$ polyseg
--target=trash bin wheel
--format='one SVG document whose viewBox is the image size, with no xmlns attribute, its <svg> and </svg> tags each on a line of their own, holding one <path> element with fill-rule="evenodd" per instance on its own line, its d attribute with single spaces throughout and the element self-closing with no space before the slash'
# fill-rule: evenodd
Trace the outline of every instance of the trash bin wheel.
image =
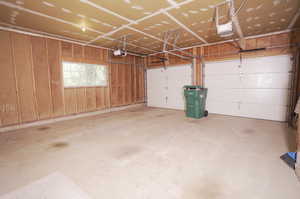
<svg viewBox="0 0 300 199">
<path fill-rule="evenodd" d="M 204 117 L 207 117 L 208 115 L 208 111 L 206 109 L 204 112 Z"/>
</svg>

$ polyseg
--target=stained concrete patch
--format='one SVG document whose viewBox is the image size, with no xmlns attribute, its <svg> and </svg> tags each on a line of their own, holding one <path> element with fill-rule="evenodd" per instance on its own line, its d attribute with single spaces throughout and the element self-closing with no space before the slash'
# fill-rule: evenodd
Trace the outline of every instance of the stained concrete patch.
<svg viewBox="0 0 300 199">
<path fill-rule="evenodd" d="M 166 114 L 158 114 L 160 115 L 156 115 L 156 117 L 165 117 L 169 115 Z"/>
<path fill-rule="evenodd" d="M 43 131 L 50 129 L 50 127 L 46 126 L 42 127 L 40 127 L 36 130 Z"/>
<path fill-rule="evenodd" d="M 20 198 L 29 199 L 90 199 L 90 197 L 84 192 L 70 179 L 60 173 L 56 172 L 25 186 L 10 193 L 0 196 L 0 199 L 22 199 Z"/>
<path fill-rule="evenodd" d="M 125 146 L 127 147 L 123 147 L 119 149 L 115 155 L 115 158 L 120 159 L 126 159 L 131 157 L 141 152 L 142 150 L 142 148 L 138 146 Z"/>
<path fill-rule="evenodd" d="M 51 147 L 56 148 L 64 148 L 70 145 L 66 142 L 57 142 L 52 144 L 51 143 Z"/>
<path fill-rule="evenodd" d="M 229 187 L 225 188 L 226 186 L 227 185 L 222 183 L 221 179 L 212 179 L 204 177 L 203 179 L 196 180 L 192 183 L 185 186 L 183 193 L 183 197 L 181 198 L 196 199 L 215 199 L 228 198 L 224 196 L 227 196 L 226 191 L 228 192 L 231 191 L 227 188 Z"/>
<path fill-rule="evenodd" d="M 255 130 L 253 129 L 246 129 L 242 132 L 246 134 L 251 134 L 255 133 Z"/>
</svg>

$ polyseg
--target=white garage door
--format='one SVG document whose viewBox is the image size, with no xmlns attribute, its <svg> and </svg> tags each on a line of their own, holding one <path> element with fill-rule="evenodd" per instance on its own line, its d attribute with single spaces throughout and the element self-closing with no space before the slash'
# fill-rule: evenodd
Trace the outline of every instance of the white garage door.
<svg viewBox="0 0 300 199">
<path fill-rule="evenodd" d="M 147 103 L 149 107 L 155 107 L 177 109 L 184 110 L 184 103 L 183 86 L 191 84 L 191 65 L 181 65 L 177 66 L 167 67 L 166 69 L 162 68 L 154 69 L 147 69 Z"/>
<path fill-rule="evenodd" d="M 290 56 L 287 55 L 277 56 L 243 59 L 241 63 L 240 60 L 236 60 L 220 62 L 207 62 L 205 68 L 205 85 L 208 89 L 207 110 L 211 113 L 213 113 L 263 119 L 279 121 L 286 121 L 288 109 L 291 84 L 291 76 L 292 66 Z"/>
</svg>

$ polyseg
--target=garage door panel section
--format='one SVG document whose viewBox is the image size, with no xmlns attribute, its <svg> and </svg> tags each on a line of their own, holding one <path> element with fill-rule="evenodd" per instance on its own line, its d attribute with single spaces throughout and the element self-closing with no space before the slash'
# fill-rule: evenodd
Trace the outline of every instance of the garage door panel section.
<svg viewBox="0 0 300 199">
<path fill-rule="evenodd" d="M 284 106 L 288 106 L 289 104 L 290 90 L 286 89 L 243 89 L 240 96 L 241 96 L 240 100 L 244 103 L 256 104 L 267 105 L 275 106 L 277 105 Z"/>
<path fill-rule="evenodd" d="M 244 73 L 248 74 L 255 73 L 288 73 L 292 71 L 292 63 L 289 55 L 283 55 L 281 56 L 263 57 L 259 58 L 255 58 L 243 59 L 242 63 L 241 72 Z"/>
<path fill-rule="evenodd" d="M 279 56 L 274 56 L 258 58 L 250 58 L 228 62 L 208 62 L 205 67 L 205 85 L 208 89 L 207 106 L 207 110 L 212 113 L 237 116 L 271 120 L 280 121 L 286 121 L 288 111 L 291 86 L 292 72 L 292 63 L 289 55 L 281 55 Z"/>
<path fill-rule="evenodd" d="M 240 77 L 237 75 L 230 75 L 224 74 L 226 75 L 205 75 L 205 86 L 209 88 L 224 88 L 222 89 L 229 88 L 240 88 Z"/>
<path fill-rule="evenodd" d="M 205 75 L 217 75 L 234 74 L 238 74 L 240 73 L 239 64 L 240 66 L 240 61 L 238 60 L 232 60 L 230 61 L 213 62 L 209 62 L 205 68 Z M 224 65 L 224 64 L 228 67 L 223 67 Z"/>
<path fill-rule="evenodd" d="M 166 74 L 164 69 L 158 68 L 160 69 L 151 69 L 147 70 L 147 98 L 148 96 L 147 102 L 148 106 L 153 107 L 166 107 L 166 86 L 167 88 L 166 79 Z"/>
<path fill-rule="evenodd" d="M 183 65 L 185 66 L 181 66 L 171 67 L 166 70 L 167 76 L 168 87 L 167 92 L 167 106 L 168 108 L 175 109 L 184 110 L 184 105 L 185 103 L 183 86 L 186 85 L 190 85 L 191 83 L 191 67 L 188 65 Z"/>
<path fill-rule="evenodd" d="M 174 66 L 166 68 L 152 69 L 147 69 L 147 95 L 148 97 L 147 102 L 148 106 L 155 107 L 175 109 L 183 110 L 185 102 L 183 89 L 184 85 L 191 85 L 191 65 L 180 65 L 178 66 Z"/>
<path fill-rule="evenodd" d="M 240 107 L 240 116 L 246 117 L 250 118 L 263 119 L 278 121 L 286 121 L 288 108 L 286 107 L 288 106 L 281 106 L 275 105 L 277 106 L 272 105 L 260 104 L 253 104 L 247 103 L 249 104 L 241 104 Z"/>
<path fill-rule="evenodd" d="M 224 103 L 224 101 L 214 100 L 207 100 L 206 104 L 206 108 L 209 112 L 210 113 L 220 114 L 227 115 L 238 116 L 240 115 L 239 110 L 239 104 L 236 102 L 228 102 Z"/>
<path fill-rule="evenodd" d="M 246 89 L 249 88 L 249 89 L 256 88 L 260 88 L 264 89 L 268 88 L 273 89 L 287 89 L 291 88 L 291 74 L 287 73 L 266 73 L 264 74 L 257 74 L 243 75 L 241 78 L 242 87 Z"/>
<path fill-rule="evenodd" d="M 208 92 L 207 101 L 212 101 L 229 102 L 239 102 L 241 97 L 241 89 L 222 89 L 211 87 L 213 88 L 209 88 Z"/>
</svg>

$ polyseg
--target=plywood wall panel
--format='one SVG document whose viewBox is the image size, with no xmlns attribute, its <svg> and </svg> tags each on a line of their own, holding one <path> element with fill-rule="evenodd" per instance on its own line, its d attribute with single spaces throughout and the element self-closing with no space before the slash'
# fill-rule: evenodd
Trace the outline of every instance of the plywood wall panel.
<svg viewBox="0 0 300 199">
<path fill-rule="evenodd" d="M 133 86 L 141 83 L 141 78 L 139 70 L 134 62 L 135 58 L 130 55 L 126 57 L 117 57 L 113 59 L 119 64 L 108 64 L 108 50 L 90 47 L 85 47 L 78 45 L 52 39 L 30 36 L 8 32 L 0 32 L 0 42 L 4 45 L 0 57 L 1 61 L 0 76 L 0 103 L 1 107 L 0 122 L 0 126 L 7 125 L 16 124 L 50 118 L 54 118 L 66 115 L 75 114 L 107 108 L 114 106 L 121 106 L 136 103 L 142 92 L 140 91 L 141 87 Z M 109 65 L 108 66 L 108 77 L 109 83 L 107 87 L 71 88 L 64 88 L 61 60 Z"/>
<path fill-rule="evenodd" d="M 77 89 L 75 88 L 65 88 L 64 91 L 65 110 L 65 114 L 68 115 L 77 113 Z"/>
<path fill-rule="evenodd" d="M 20 34 L 12 33 L 13 55 L 15 64 L 17 83 L 19 99 L 20 107 L 20 116 L 22 122 L 26 122 L 33 121 L 38 119 L 36 112 L 36 102 L 35 93 L 32 61 L 31 46 L 31 41 L 29 36 Z"/>
<path fill-rule="evenodd" d="M 85 111 L 87 111 L 87 107 L 86 92 L 86 88 L 78 88 L 76 89 L 77 93 L 76 91 L 77 95 L 77 113 L 87 112 Z"/>
<path fill-rule="evenodd" d="M 124 104 L 125 97 L 124 86 L 125 74 L 125 70 L 124 72 L 125 65 L 118 64 L 118 80 L 117 78 L 118 87 L 117 104 L 119 106 Z"/>
<path fill-rule="evenodd" d="M 257 47 L 257 48 L 261 48 L 270 47 L 271 45 L 271 37 L 260 37 L 262 38 L 257 38 L 257 45 L 256 43 Z"/>
<path fill-rule="evenodd" d="M 105 89 L 105 108 L 110 108 L 111 106 L 110 90 L 110 89 L 111 88 L 107 87 Z"/>
<path fill-rule="evenodd" d="M 13 61 L 12 50 L 11 42 L 9 32 L 0 31 L 0 42 L 3 47 L 0 50 L 0 126 L 15 124 L 19 122 L 18 111 L 18 102 L 16 86 L 15 75 L 15 69 Z"/>
<path fill-rule="evenodd" d="M 127 65 L 126 69 L 125 80 L 125 88 L 126 86 L 125 93 L 125 103 L 127 104 L 131 104 L 132 100 L 132 95 L 131 97 L 132 89 L 132 76 L 131 78 L 132 70 L 132 65 L 130 64 L 131 65 Z"/>
<path fill-rule="evenodd" d="M 132 68 L 132 81 L 131 79 L 132 83 L 132 101 L 135 102 L 136 102 L 137 96 L 137 80 L 136 82 L 137 70 L 136 64 L 137 62 L 136 57 L 134 57 Z M 147 61 L 149 61 L 148 58 Z"/>
<path fill-rule="evenodd" d="M 73 54 L 74 58 L 78 59 L 82 59 L 83 57 L 83 46 L 79 45 L 73 44 Z"/>
<path fill-rule="evenodd" d="M 85 59 L 96 60 L 101 60 L 100 55 L 101 57 L 100 49 L 95 48 L 91 47 L 84 47 L 84 55 Z"/>
<path fill-rule="evenodd" d="M 34 56 L 32 56 L 33 60 L 33 65 L 35 84 L 36 89 L 37 111 L 38 114 L 40 119 L 44 119 L 49 118 L 52 116 L 52 101 L 51 97 L 50 80 L 49 67 L 48 62 L 47 49 L 46 40 L 45 38 L 37 37 L 31 37 L 32 48 L 32 52 Z"/>
<path fill-rule="evenodd" d="M 96 91 L 95 87 L 89 87 L 91 88 L 86 88 L 86 92 L 87 106 L 87 110 L 90 111 L 96 110 Z"/>
<path fill-rule="evenodd" d="M 118 73 L 119 68 L 118 64 L 112 64 L 110 65 L 111 69 L 111 105 L 113 106 L 117 106 L 119 102 L 118 101 L 119 98 L 118 97 L 119 86 L 118 82 L 119 78 L 119 71 Z"/>
<path fill-rule="evenodd" d="M 139 65 L 138 68 L 139 69 L 138 82 L 139 87 L 138 94 L 138 102 L 140 102 L 144 101 L 144 70 L 143 65 Z"/>
<path fill-rule="evenodd" d="M 60 116 L 64 115 L 64 106 L 63 87 L 62 72 L 61 59 L 60 42 L 56 40 L 48 39 L 47 38 L 48 59 L 48 63 L 50 68 L 51 84 L 51 88 L 53 107 L 53 116 Z"/>
<path fill-rule="evenodd" d="M 290 42 L 289 39 L 289 34 L 283 33 L 285 34 L 281 34 L 273 35 L 271 37 L 271 42 L 272 46 L 279 46 L 288 44 Z"/>
<path fill-rule="evenodd" d="M 61 42 L 61 48 L 62 56 L 65 57 L 73 57 L 73 44 L 71 43 L 65 42 Z"/>
<path fill-rule="evenodd" d="M 106 87 L 97 87 L 96 90 L 96 105 L 97 109 L 104 109 L 106 106 L 106 97 L 105 93 L 106 91 Z"/>
<path fill-rule="evenodd" d="M 102 58 L 103 62 L 107 63 L 108 59 L 108 51 L 109 50 L 105 49 L 100 50 L 102 51 Z"/>
</svg>

